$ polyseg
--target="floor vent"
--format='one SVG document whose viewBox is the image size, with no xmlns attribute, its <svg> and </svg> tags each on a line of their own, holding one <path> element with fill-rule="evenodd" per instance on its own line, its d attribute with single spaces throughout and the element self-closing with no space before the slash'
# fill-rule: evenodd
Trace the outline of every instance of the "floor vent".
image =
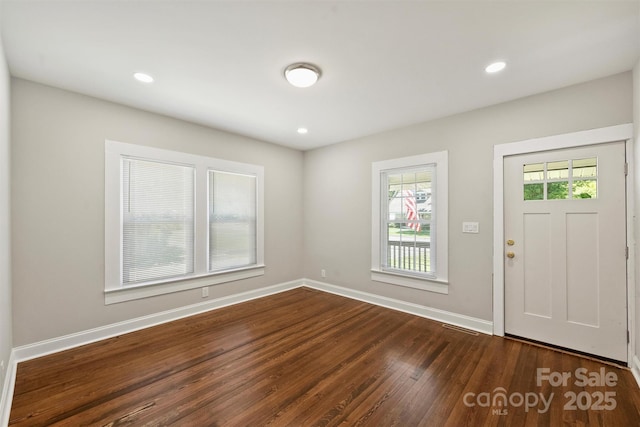
<svg viewBox="0 0 640 427">
<path fill-rule="evenodd" d="M 454 330 L 465 333 L 470 335 L 477 336 L 479 335 L 479 333 L 475 331 L 467 329 L 453 325 L 449 324 L 442 324 L 443 327 L 449 329 Z"/>
</svg>

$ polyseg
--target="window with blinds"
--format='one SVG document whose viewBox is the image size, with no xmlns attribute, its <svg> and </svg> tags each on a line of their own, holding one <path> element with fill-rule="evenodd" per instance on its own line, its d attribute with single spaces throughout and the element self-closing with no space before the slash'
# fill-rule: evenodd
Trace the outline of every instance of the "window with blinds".
<svg viewBox="0 0 640 427">
<path fill-rule="evenodd" d="M 264 274 L 264 214 L 263 187 L 264 171 L 262 166 L 254 165 L 111 141 L 105 143 L 105 290 L 107 303 L 116 302 L 242 279 Z M 125 296 L 108 297 L 118 292 Z"/>
<path fill-rule="evenodd" d="M 122 226 L 122 283 L 126 285 L 187 275 L 194 272 L 194 211 L 195 171 L 194 167 L 130 158 L 122 158 Z"/>
</svg>

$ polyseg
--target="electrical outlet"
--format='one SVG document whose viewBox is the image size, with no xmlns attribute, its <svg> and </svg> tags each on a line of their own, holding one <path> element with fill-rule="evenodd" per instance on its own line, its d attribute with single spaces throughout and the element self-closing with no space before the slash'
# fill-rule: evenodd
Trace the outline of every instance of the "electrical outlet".
<svg viewBox="0 0 640 427">
<path fill-rule="evenodd" d="M 321 269 L 321 276 L 322 278 L 326 278 L 326 271 L 325 269 Z"/>
<path fill-rule="evenodd" d="M 203 287 L 202 290 L 202 298 L 207 298 L 209 295 L 209 288 L 207 287 Z"/>
</svg>

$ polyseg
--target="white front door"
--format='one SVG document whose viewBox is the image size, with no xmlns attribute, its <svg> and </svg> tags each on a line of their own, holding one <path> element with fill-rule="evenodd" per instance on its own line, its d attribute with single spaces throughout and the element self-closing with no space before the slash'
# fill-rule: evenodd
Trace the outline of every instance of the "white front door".
<svg viewBox="0 0 640 427">
<path fill-rule="evenodd" d="M 626 216 L 625 157 L 625 142 L 618 142 L 592 146 L 512 156 L 504 158 L 505 284 L 505 332 L 514 335 L 620 361 L 627 362 Z"/>
</svg>

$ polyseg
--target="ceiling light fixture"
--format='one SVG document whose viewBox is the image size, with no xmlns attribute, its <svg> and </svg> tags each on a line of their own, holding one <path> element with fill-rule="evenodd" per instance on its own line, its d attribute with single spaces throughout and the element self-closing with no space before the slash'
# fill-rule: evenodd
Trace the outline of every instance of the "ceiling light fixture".
<svg viewBox="0 0 640 427">
<path fill-rule="evenodd" d="M 498 61 L 491 64 L 486 67 L 485 70 L 488 73 L 494 73 L 498 72 L 502 70 L 506 67 L 506 63 L 502 61 Z"/>
<path fill-rule="evenodd" d="M 308 133 L 308 129 L 303 127 L 301 127 L 297 129 L 297 133 L 303 135 L 301 134 L 306 134 Z"/>
<path fill-rule="evenodd" d="M 145 83 L 152 83 L 154 80 L 155 79 L 151 76 L 145 73 L 140 72 L 136 72 L 135 74 L 134 72 L 134 78 L 139 81 Z"/>
<path fill-rule="evenodd" d="M 307 63 L 294 63 L 285 68 L 284 74 L 287 81 L 292 85 L 296 87 L 303 88 L 309 87 L 315 84 L 321 75 L 321 70 L 315 65 Z"/>
</svg>

